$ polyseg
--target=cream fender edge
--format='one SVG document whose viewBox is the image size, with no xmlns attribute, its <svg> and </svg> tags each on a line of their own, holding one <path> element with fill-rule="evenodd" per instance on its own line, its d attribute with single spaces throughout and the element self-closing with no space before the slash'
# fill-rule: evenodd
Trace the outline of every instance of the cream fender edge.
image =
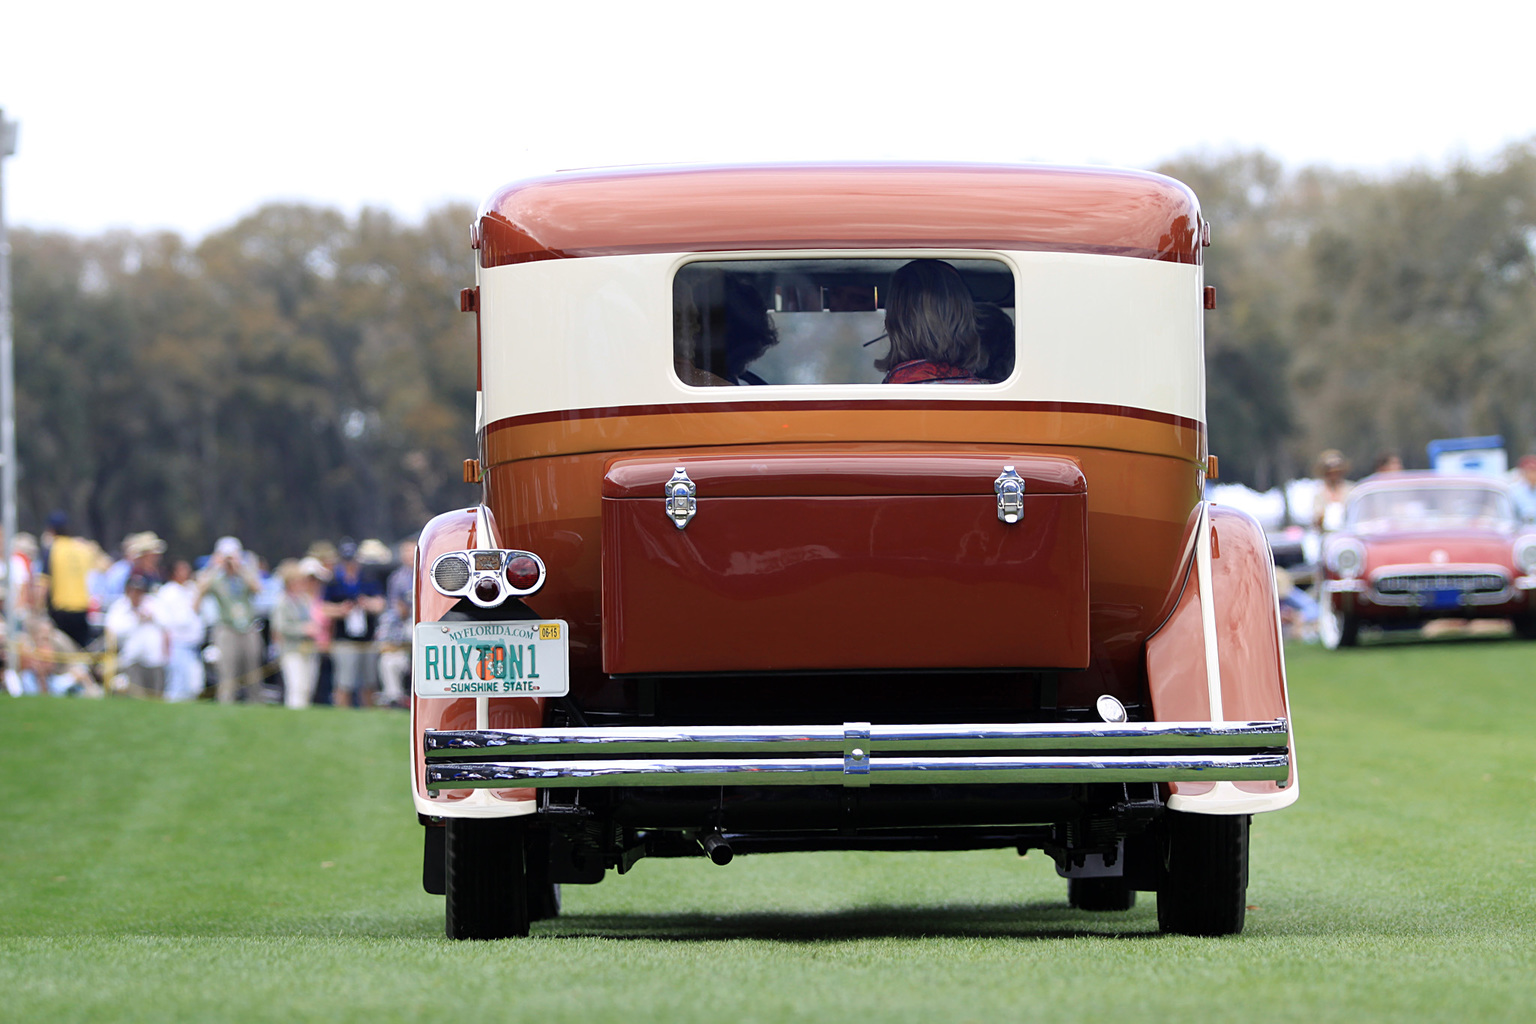
<svg viewBox="0 0 1536 1024">
<path fill-rule="evenodd" d="M 1203 814 L 1242 815 L 1282 809 L 1299 798 L 1299 776 L 1285 670 L 1277 588 L 1272 555 L 1262 528 L 1252 516 L 1233 508 L 1203 502 L 1200 510 L 1193 573 L 1172 619 L 1193 602 L 1198 609 L 1199 660 L 1187 659 L 1185 670 L 1203 674 L 1209 717 L 1215 721 L 1261 717 L 1284 717 L 1289 725 L 1291 774 L 1285 786 L 1258 793 L 1232 782 L 1217 782 L 1201 793 L 1175 792 L 1167 801 L 1170 810 Z M 1149 677 L 1153 674 L 1154 660 L 1148 656 Z M 1263 580 L 1262 588 L 1253 587 L 1254 580 Z M 1156 680 L 1152 680 L 1156 710 Z"/>
</svg>

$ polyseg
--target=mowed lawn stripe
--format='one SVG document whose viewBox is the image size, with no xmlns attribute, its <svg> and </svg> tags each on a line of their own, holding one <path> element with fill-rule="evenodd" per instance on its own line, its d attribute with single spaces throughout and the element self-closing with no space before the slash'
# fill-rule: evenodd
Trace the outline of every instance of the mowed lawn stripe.
<svg viewBox="0 0 1536 1024">
<path fill-rule="evenodd" d="M 1256 819 L 1248 932 L 1232 940 L 1158 936 L 1151 894 L 1126 915 L 1073 912 L 1048 857 L 999 851 L 952 854 L 806 854 L 740 858 L 724 869 L 704 861 L 646 861 L 596 887 L 566 887 L 566 915 L 537 925 L 531 939 L 453 944 L 441 938 L 441 900 L 419 891 L 419 836 L 406 791 L 404 716 L 376 712 L 32 700 L 0 703 L 0 994 L 0 1018 L 23 1020 L 404 1020 L 472 1014 L 527 1021 L 780 1021 L 837 1015 L 898 1021 L 1113 1021 L 1240 1016 L 1256 1020 L 1536 1019 L 1536 888 L 1530 863 L 1536 790 L 1536 718 L 1529 695 L 1536 644 L 1443 640 L 1330 653 L 1298 647 L 1289 653 L 1304 791 L 1297 807 Z"/>
</svg>

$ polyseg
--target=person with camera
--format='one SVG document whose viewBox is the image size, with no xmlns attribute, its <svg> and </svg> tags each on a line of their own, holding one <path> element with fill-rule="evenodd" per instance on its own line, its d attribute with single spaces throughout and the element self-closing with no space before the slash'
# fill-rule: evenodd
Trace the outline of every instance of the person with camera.
<svg viewBox="0 0 1536 1024">
<path fill-rule="evenodd" d="M 237 698 L 254 701 L 261 695 L 263 644 L 260 621 L 256 616 L 254 602 L 261 589 L 261 581 L 247 560 L 241 542 L 231 535 L 218 539 L 213 553 L 199 577 L 196 600 L 200 606 L 205 596 L 214 598 L 218 616 L 213 628 L 213 641 L 217 651 L 217 698 L 220 703 L 234 703 Z"/>
</svg>

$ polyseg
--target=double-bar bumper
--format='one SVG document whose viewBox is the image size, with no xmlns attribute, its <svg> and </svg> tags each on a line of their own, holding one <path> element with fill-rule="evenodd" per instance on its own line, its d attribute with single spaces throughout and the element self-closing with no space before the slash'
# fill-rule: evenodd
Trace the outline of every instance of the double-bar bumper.
<svg viewBox="0 0 1536 1024">
<path fill-rule="evenodd" d="M 1284 781 L 1289 774 L 1288 722 L 1274 721 L 1209 723 L 881 725 L 730 727 L 636 727 L 429 731 L 423 737 L 428 789 L 543 787 L 838 785 L 862 787 L 874 784 L 1162 782 L 1167 781 Z"/>
</svg>

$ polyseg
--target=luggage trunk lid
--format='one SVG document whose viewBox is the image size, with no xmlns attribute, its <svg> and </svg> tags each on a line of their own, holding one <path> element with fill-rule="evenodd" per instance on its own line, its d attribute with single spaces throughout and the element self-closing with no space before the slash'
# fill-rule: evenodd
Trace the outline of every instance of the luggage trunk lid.
<svg viewBox="0 0 1536 1024">
<path fill-rule="evenodd" d="M 1087 667 L 1089 650 L 1086 482 L 1072 458 L 1021 453 L 754 450 L 740 453 L 625 456 L 608 462 L 603 483 L 603 665 L 609 674 Z M 1004 505 L 998 481 L 1022 483 L 1022 513 Z"/>
</svg>

